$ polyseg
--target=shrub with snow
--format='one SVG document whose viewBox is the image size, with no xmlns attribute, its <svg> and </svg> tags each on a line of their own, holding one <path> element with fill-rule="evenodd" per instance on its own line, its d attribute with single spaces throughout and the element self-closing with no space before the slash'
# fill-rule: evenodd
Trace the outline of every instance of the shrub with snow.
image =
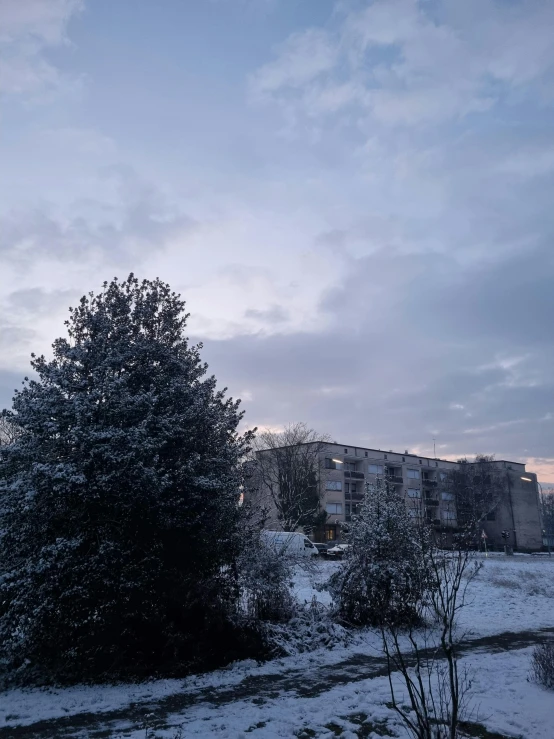
<svg viewBox="0 0 554 739">
<path fill-rule="evenodd" d="M 385 480 L 378 478 L 374 484 L 367 484 L 365 496 L 358 515 L 354 517 L 348 535 L 349 547 L 346 551 L 341 567 L 330 578 L 330 588 L 338 615 L 343 623 L 355 625 L 379 625 L 389 622 L 397 624 L 410 624 L 420 621 L 420 609 L 432 580 L 426 556 L 430 545 L 430 537 L 425 526 L 415 524 L 406 507 L 405 502 Z"/>
<path fill-rule="evenodd" d="M 319 602 L 314 596 L 310 604 L 297 604 L 294 614 L 287 622 L 266 624 L 264 631 L 266 642 L 274 656 L 287 656 L 312 651 L 322 647 L 330 648 L 347 645 L 352 639 L 352 634 L 342 626 L 336 623 L 332 610 Z"/>
<path fill-rule="evenodd" d="M 258 532 L 247 538 L 246 544 L 238 560 L 239 581 L 241 590 L 241 613 L 248 619 L 255 621 L 286 621 L 292 617 L 296 603 L 291 591 L 291 584 L 294 561 L 265 543 Z"/>
</svg>

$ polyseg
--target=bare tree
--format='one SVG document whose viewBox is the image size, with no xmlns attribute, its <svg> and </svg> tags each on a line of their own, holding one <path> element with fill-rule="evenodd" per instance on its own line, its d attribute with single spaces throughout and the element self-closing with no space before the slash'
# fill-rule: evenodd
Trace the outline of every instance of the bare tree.
<svg viewBox="0 0 554 739">
<path fill-rule="evenodd" d="M 14 442 L 21 432 L 21 431 L 17 424 L 13 418 L 11 412 L 5 410 L 0 413 L 0 446 L 8 445 Z"/>
<path fill-rule="evenodd" d="M 467 545 L 449 550 L 434 548 L 425 551 L 425 560 L 420 566 L 430 569 L 435 580 L 435 587 L 430 589 L 426 609 L 429 620 L 421 627 L 410 626 L 405 632 L 395 622 L 384 622 L 381 628 L 383 647 L 387 660 L 392 704 L 414 739 L 456 739 L 459 735 L 460 723 L 468 709 L 469 690 L 471 681 L 466 671 L 460 671 L 458 663 L 459 647 L 464 635 L 456 632 L 457 615 L 465 603 L 467 587 L 478 572 L 480 566 L 473 563 Z M 400 696 L 394 681 L 394 673 L 399 673 L 408 694 L 410 710 L 406 710 L 406 702 Z"/>
<path fill-rule="evenodd" d="M 325 522 L 326 515 L 321 505 L 324 493 L 323 453 L 327 444 L 331 441 L 330 437 L 320 434 L 303 423 L 289 424 L 281 433 L 268 430 L 259 433 L 254 442 L 254 457 L 252 482 L 260 503 L 274 510 L 280 525 L 284 531 L 295 531 L 300 527 L 307 533 Z"/>
<path fill-rule="evenodd" d="M 458 467 L 449 471 L 443 485 L 445 489 L 452 494 L 458 527 L 463 528 L 462 538 L 468 545 L 475 541 L 480 532 L 480 524 L 499 507 L 507 492 L 507 481 L 502 469 L 495 465 L 494 456 L 477 455 L 474 462 L 469 462 L 466 458 L 458 459 Z"/>
</svg>

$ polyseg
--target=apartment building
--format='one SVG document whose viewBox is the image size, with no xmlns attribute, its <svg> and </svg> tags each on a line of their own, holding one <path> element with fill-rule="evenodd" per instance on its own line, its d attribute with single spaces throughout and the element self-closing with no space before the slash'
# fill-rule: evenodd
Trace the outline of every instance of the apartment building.
<svg viewBox="0 0 554 739">
<path fill-rule="evenodd" d="M 459 526 L 457 506 L 453 493 L 445 489 L 445 481 L 449 472 L 459 466 L 456 462 L 404 453 L 371 449 L 334 443 L 326 445 L 320 453 L 323 474 L 324 502 L 327 518 L 324 529 L 317 537 L 339 543 L 343 537 L 344 528 L 357 512 L 364 495 L 366 482 L 372 482 L 378 476 L 385 477 L 405 497 L 408 509 L 413 516 L 422 515 L 439 531 L 455 533 Z M 517 551 L 534 551 L 542 549 L 542 534 L 537 479 L 535 474 L 527 472 L 524 464 L 500 460 L 490 463 L 500 471 L 505 487 L 504 493 L 482 524 L 483 538 L 491 549 L 500 549 L 506 542 Z M 502 532 L 509 532 L 507 540 L 502 537 Z"/>
</svg>

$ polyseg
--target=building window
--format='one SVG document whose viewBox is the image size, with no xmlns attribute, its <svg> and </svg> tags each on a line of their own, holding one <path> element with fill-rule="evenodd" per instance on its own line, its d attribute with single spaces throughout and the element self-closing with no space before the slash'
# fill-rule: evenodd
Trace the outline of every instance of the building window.
<svg viewBox="0 0 554 739">
<path fill-rule="evenodd" d="M 384 459 L 388 459 L 388 455 L 386 454 L 384 454 Z"/>
<path fill-rule="evenodd" d="M 411 518 L 418 518 L 420 514 L 420 511 L 416 508 L 410 508 L 409 510 L 408 508 L 408 513 Z"/>
<path fill-rule="evenodd" d="M 447 479 L 447 473 L 441 472 L 440 471 L 439 476 L 441 481 L 443 481 Z"/>
<path fill-rule="evenodd" d="M 420 478 L 420 474 L 419 470 L 413 469 L 409 469 L 408 468 L 407 473 L 408 478 L 413 479 L 418 479 Z"/>
<path fill-rule="evenodd" d="M 405 458 L 403 455 L 402 460 L 402 462 L 405 462 Z"/>
<path fill-rule="evenodd" d="M 348 454 L 348 450 L 346 447 L 344 450 L 345 455 L 346 454 Z"/>
<path fill-rule="evenodd" d="M 326 490 L 342 491 L 342 482 L 340 481 L 327 480 L 326 483 Z"/>
<path fill-rule="evenodd" d="M 438 467 L 438 462 L 435 462 L 435 466 Z"/>
<path fill-rule="evenodd" d="M 454 511 L 447 510 L 443 510 L 442 513 L 442 519 L 445 521 L 452 521 L 456 519 L 456 515 Z"/>
<path fill-rule="evenodd" d="M 373 464 L 369 464 L 368 469 L 369 473 L 372 474 L 379 474 L 379 475 L 383 474 L 383 465 Z"/>
<path fill-rule="evenodd" d="M 441 499 L 444 501 L 454 501 L 455 497 L 453 493 L 449 492 L 441 492 Z"/>
<path fill-rule="evenodd" d="M 342 514 L 342 504 L 340 503 L 327 503 L 326 506 L 326 510 L 327 514 Z"/>
<path fill-rule="evenodd" d="M 330 458 L 325 458 L 325 468 L 328 469 L 341 469 L 341 462 Z"/>
<path fill-rule="evenodd" d="M 408 488 L 408 496 L 411 498 L 421 498 L 421 493 L 420 489 Z"/>
<path fill-rule="evenodd" d="M 357 493 L 357 483 L 351 483 L 351 493 Z"/>
<path fill-rule="evenodd" d="M 345 482 L 345 493 L 349 493 L 350 491 L 350 484 L 349 482 Z"/>
<path fill-rule="evenodd" d="M 420 464 L 422 464 L 422 460 L 420 458 L 419 463 Z"/>
<path fill-rule="evenodd" d="M 349 503 L 345 503 L 345 513 L 346 515 L 350 515 L 351 511 L 351 508 Z"/>
<path fill-rule="evenodd" d="M 325 533 L 326 533 L 326 539 L 329 541 L 334 541 L 336 538 L 336 532 L 335 527 L 328 527 Z"/>
<path fill-rule="evenodd" d="M 368 453 L 366 450 L 365 453 L 364 452 L 366 459 L 368 457 Z"/>
</svg>

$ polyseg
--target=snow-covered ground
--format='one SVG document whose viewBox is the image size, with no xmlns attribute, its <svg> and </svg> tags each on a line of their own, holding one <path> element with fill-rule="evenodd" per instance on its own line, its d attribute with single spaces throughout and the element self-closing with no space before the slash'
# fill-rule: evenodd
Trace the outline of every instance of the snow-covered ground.
<svg viewBox="0 0 554 739">
<path fill-rule="evenodd" d="M 363 714 L 380 731 L 384 723 L 392 736 L 407 737 L 397 717 L 386 705 L 390 699 L 388 681 L 383 675 L 361 680 L 363 673 L 352 668 L 352 680 L 346 679 L 339 684 L 319 687 L 306 696 L 296 689 L 279 689 L 274 695 L 267 688 L 268 682 L 294 674 L 297 686 L 302 684 L 302 675 L 324 674 L 332 677 L 337 665 L 359 655 L 378 657 L 380 644 L 379 636 L 368 630 L 350 645 L 301 654 L 258 665 L 252 661 L 235 664 L 228 669 L 180 680 L 158 680 L 138 684 L 57 689 L 10 690 L 0 695 L 0 736 L 10 736 L 1 727 L 29 725 L 40 720 L 55 719 L 88 712 L 98 714 L 99 726 L 104 715 L 112 737 L 145 738 L 145 727 L 138 728 L 135 711 L 133 720 L 109 714 L 134 704 L 144 705 L 144 718 L 147 723 L 148 706 L 173 697 L 190 696 L 188 708 L 165 714 L 162 728 L 153 723 L 152 737 L 173 739 L 182 726 L 182 737 L 220 737 L 224 739 L 286 737 L 300 736 L 303 728 L 309 730 L 306 736 L 328 737 L 340 735 L 347 739 L 354 736 Z M 495 555 L 483 560 L 483 567 L 468 591 L 468 603 L 461 616 L 460 626 L 471 638 L 488 637 L 507 631 L 524 632 L 554 626 L 554 558 L 530 557 L 507 557 Z M 475 719 L 491 730 L 526 739 L 549 739 L 553 738 L 554 694 L 528 681 L 531 646 L 503 652 L 496 650 L 492 653 L 483 648 L 466 656 L 461 661 L 472 673 Z M 329 604 L 329 594 L 321 587 L 338 563 L 322 561 L 318 569 L 310 572 L 296 571 L 293 587 L 299 599 L 309 603 L 314 595 L 321 602 Z M 255 681 L 266 686 L 257 701 L 254 694 L 232 700 L 232 690 Z M 207 687 L 217 696 L 226 691 L 227 699 L 205 699 Z"/>
<path fill-rule="evenodd" d="M 524 555 L 509 557 L 495 552 L 486 558 L 482 555 L 476 555 L 475 560 L 483 565 L 467 592 L 466 605 L 459 619 L 460 628 L 473 636 L 486 636 L 507 631 L 535 630 L 541 628 L 554 626 L 554 557 Z M 339 563 L 335 562 L 322 562 L 317 573 L 297 571 L 294 582 L 294 590 L 301 601 L 309 602 L 315 594 L 320 602 L 328 605 L 331 599 L 327 591 L 318 591 L 318 585 L 322 585 Z"/>
</svg>

